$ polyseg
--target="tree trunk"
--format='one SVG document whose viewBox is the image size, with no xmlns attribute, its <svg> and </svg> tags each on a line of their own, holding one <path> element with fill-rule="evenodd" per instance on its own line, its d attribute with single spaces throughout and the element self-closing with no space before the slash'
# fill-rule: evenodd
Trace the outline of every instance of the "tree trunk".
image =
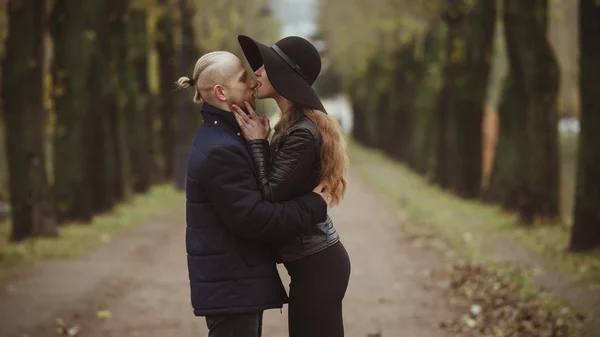
<svg viewBox="0 0 600 337">
<path fill-rule="evenodd" d="M 126 91 L 127 82 L 133 80 L 127 76 L 127 61 L 126 31 L 127 10 L 129 6 L 129 1 L 123 0 L 111 0 L 107 2 L 108 8 L 109 33 L 108 37 L 109 41 L 108 54 L 109 70 L 111 75 L 109 101 L 108 113 L 110 129 L 113 133 L 112 150 L 114 152 L 113 185 L 116 201 L 120 201 L 128 199 L 132 193 L 131 179 L 130 174 L 130 160 L 128 154 L 127 134 L 126 121 L 128 100 L 133 98 L 127 96 Z"/>
<path fill-rule="evenodd" d="M 492 193 L 500 197 L 500 202 L 506 207 L 518 209 L 524 222 L 531 223 L 536 215 L 555 217 L 559 214 L 557 115 L 558 67 L 556 59 L 547 39 L 547 0 L 524 1 L 512 0 L 505 0 L 504 9 L 504 23 L 508 57 L 510 62 L 510 74 L 503 95 L 499 110 L 500 127 L 494 174 L 490 186 L 498 192 Z"/>
<path fill-rule="evenodd" d="M 362 83 L 358 82 L 352 84 L 349 89 L 352 112 L 353 123 L 352 136 L 357 142 L 364 146 L 368 146 L 367 142 L 366 119 L 367 117 L 365 99 L 361 95 L 360 90 L 360 86 Z"/>
<path fill-rule="evenodd" d="M 570 251 L 583 251 L 592 249 L 600 246 L 600 213 L 598 209 L 600 202 L 600 132 L 600 99 L 597 94 L 600 86 L 600 27 L 600 6 L 591 1 L 585 0 L 579 0 L 580 49 L 580 81 L 581 113 L 581 126 L 577 186 L 574 215 L 574 223 L 571 234 Z"/>
<path fill-rule="evenodd" d="M 175 133 L 173 116 L 175 109 L 175 104 L 173 92 L 174 87 L 172 83 L 177 79 L 175 69 L 174 23 L 172 19 L 173 11 L 173 7 L 170 0 L 159 0 L 158 2 L 164 12 L 162 14 L 157 23 L 157 30 L 156 45 L 159 61 L 159 87 L 160 97 L 158 111 L 161 123 L 161 133 L 160 142 L 162 151 L 162 158 L 164 162 L 164 168 L 165 180 L 173 176 L 174 144 Z"/>
<path fill-rule="evenodd" d="M 149 90 L 147 70 L 148 64 L 148 34 L 146 22 L 147 18 L 146 12 L 142 10 L 130 10 L 128 14 L 127 27 L 127 54 L 125 72 L 127 81 L 125 83 L 128 94 L 126 114 L 128 155 L 130 162 L 130 174 L 133 191 L 139 193 L 144 193 L 149 189 L 151 171 L 153 167 L 152 120 L 152 113 L 149 105 L 151 97 Z"/>
<path fill-rule="evenodd" d="M 91 56 L 91 68 L 86 87 L 91 92 L 88 123 L 89 136 L 90 140 L 87 146 L 87 152 L 91 154 L 86 159 L 86 170 L 92 192 L 91 199 L 93 213 L 100 213 L 110 210 L 118 200 L 115 189 L 115 163 L 116 159 L 114 131 L 110 122 L 111 113 L 116 107 L 115 101 L 109 91 L 110 79 L 110 74 L 107 70 L 108 63 L 106 57 L 107 48 L 103 50 L 99 50 Z M 99 36 L 103 46 L 106 41 L 105 30 L 99 30 Z"/>
<path fill-rule="evenodd" d="M 519 210 L 519 191 L 528 184 L 526 155 L 523 150 L 526 143 L 527 126 L 524 106 L 526 105 L 525 92 L 522 86 L 523 82 L 520 78 L 523 74 L 509 74 L 505 81 L 501 99 L 498 109 L 499 127 L 493 172 L 491 176 L 489 188 L 490 198 L 499 202 L 505 209 L 514 210 Z"/>
<path fill-rule="evenodd" d="M 392 77 L 386 69 L 390 68 L 385 66 L 386 60 L 378 59 L 374 59 L 369 62 L 369 65 L 361 81 L 353 86 L 353 95 L 352 100 L 356 102 L 357 107 L 360 106 L 359 113 L 355 116 L 354 127 L 357 132 L 362 133 L 361 143 L 366 146 L 381 149 L 384 147 L 384 131 L 382 127 L 382 122 L 386 116 L 385 109 L 389 107 L 390 94 L 389 91 L 392 84 Z"/>
<path fill-rule="evenodd" d="M 97 1 L 57 0 L 54 6 L 53 17 L 53 31 L 55 51 L 54 74 L 54 96 L 56 115 L 56 124 L 54 156 L 54 174 L 55 178 L 54 189 L 57 207 L 57 215 L 60 222 L 75 220 L 89 220 L 92 214 L 91 195 L 92 191 L 86 173 L 86 155 L 95 155 L 95 152 L 86 151 L 91 140 L 90 123 L 86 119 L 90 119 L 89 102 L 94 92 L 89 90 L 87 81 L 90 75 L 92 53 L 98 52 L 95 28 L 98 9 Z"/>
<path fill-rule="evenodd" d="M 89 70 L 86 80 L 85 87 L 89 94 L 88 112 L 84 127 L 87 138 L 85 146 L 86 155 L 85 160 L 86 175 L 91 193 L 91 210 L 93 214 L 101 213 L 110 210 L 117 201 L 114 183 L 115 179 L 115 154 L 114 150 L 115 134 L 109 122 L 116 105 L 115 96 L 111 93 L 114 79 L 111 75 L 110 61 L 110 37 L 108 17 L 108 8 L 104 0 L 95 0 L 97 7 L 97 19 L 94 23 L 93 28 L 96 43 L 94 52 L 90 54 Z"/>
<path fill-rule="evenodd" d="M 448 20 L 449 24 L 447 52 L 447 62 L 445 68 L 444 84 L 439 103 L 439 127 L 440 131 L 438 165 L 436 179 L 442 187 L 450 189 L 461 197 L 472 198 L 478 197 L 480 193 L 482 172 L 481 155 L 482 141 L 481 128 L 486 91 L 490 69 L 493 35 L 495 25 L 496 5 L 494 1 L 479 0 L 462 6 L 461 18 Z"/>
<path fill-rule="evenodd" d="M 435 103 L 439 95 L 443 82 L 442 72 L 444 68 L 445 56 L 442 52 L 445 48 L 446 28 L 444 24 L 438 22 L 431 27 L 423 43 L 423 55 L 422 66 L 423 72 L 415 85 L 416 91 L 413 98 L 412 108 L 414 111 L 414 120 L 413 130 L 410 136 L 408 153 L 409 163 L 412 168 L 421 174 L 433 175 L 435 168 L 437 142 L 436 121 L 436 107 Z"/>
<path fill-rule="evenodd" d="M 190 116 L 194 107 L 191 104 L 191 100 L 188 95 L 179 95 L 177 102 L 177 107 L 175 113 L 175 126 L 176 130 L 175 139 L 175 149 L 173 163 L 173 179 L 176 189 L 181 190 L 185 188 L 187 169 L 187 158 L 191 141 L 190 130 L 195 123 L 190 123 Z M 191 78 L 194 66 L 194 62 L 197 54 L 194 45 L 194 37 L 192 21 L 193 15 L 189 0 L 178 0 L 181 22 L 181 45 L 179 51 L 179 73 L 186 74 Z M 195 129 L 199 125 L 195 125 Z"/>
<path fill-rule="evenodd" d="M 43 65 L 45 57 L 43 45 L 44 29 L 43 25 L 46 3 L 42 0 L 31 0 L 29 1 L 10 1 L 8 13 L 9 19 L 9 35 L 6 41 L 6 53 L 3 63 L 3 92 L 5 112 L 7 157 L 9 170 L 9 188 L 12 210 L 12 228 L 11 239 L 15 241 L 22 240 L 30 236 L 57 236 L 56 220 L 51 191 L 49 186 L 45 164 L 46 160 L 43 141 L 46 122 L 43 100 Z"/>
<path fill-rule="evenodd" d="M 417 99 L 424 78 L 429 65 L 426 61 L 421 51 L 421 42 L 418 38 L 414 38 L 412 42 L 403 49 L 396 58 L 399 67 L 396 71 L 395 87 L 397 88 L 398 95 L 394 95 L 394 99 L 397 103 L 394 114 L 386 121 L 392 125 L 392 133 L 396 133 L 393 141 L 396 156 L 407 163 L 410 167 L 415 168 L 420 160 L 427 157 L 427 151 L 423 151 L 418 153 L 413 152 L 413 141 L 418 133 L 419 134 L 430 137 L 429 124 L 422 123 L 427 117 L 428 112 L 417 109 Z"/>
</svg>

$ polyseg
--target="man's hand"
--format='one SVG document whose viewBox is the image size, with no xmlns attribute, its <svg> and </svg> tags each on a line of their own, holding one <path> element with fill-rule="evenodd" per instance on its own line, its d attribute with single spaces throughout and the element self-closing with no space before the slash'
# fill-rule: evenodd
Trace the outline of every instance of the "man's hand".
<svg viewBox="0 0 600 337">
<path fill-rule="evenodd" d="M 240 107 L 236 105 L 232 105 L 232 111 L 234 114 L 237 122 L 241 129 L 244 136 L 247 140 L 260 139 L 267 139 L 271 130 L 270 122 L 266 116 L 258 117 L 253 109 L 249 103 L 245 101 L 244 103 L 247 110 L 249 114 L 246 114 Z"/>
<path fill-rule="evenodd" d="M 331 194 L 327 191 L 327 187 L 325 183 L 321 182 L 318 186 L 313 189 L 313 193 L 314 192 L 320 195 L 327 204 L 329 208 L 330 205 L 331 199 Z"/>
</svg>

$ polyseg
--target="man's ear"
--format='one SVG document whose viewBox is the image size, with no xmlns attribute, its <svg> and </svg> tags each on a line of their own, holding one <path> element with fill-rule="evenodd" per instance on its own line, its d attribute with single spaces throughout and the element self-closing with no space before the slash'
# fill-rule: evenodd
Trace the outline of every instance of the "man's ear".
<svg viewBox="0 0 600 337">
<path fill-rule="evenodd" d="M 223 86 L 219 85 L 215 85 L 213 88 L 213 93 L 216 98 L 221 101 L 225 101 L 227 100 L 225 92 Z"/>
</svg>

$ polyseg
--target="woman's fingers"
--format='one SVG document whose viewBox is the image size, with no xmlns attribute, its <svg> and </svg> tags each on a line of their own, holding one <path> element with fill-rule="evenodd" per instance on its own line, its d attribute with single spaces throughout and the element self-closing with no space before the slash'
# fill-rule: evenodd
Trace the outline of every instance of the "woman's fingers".
<svg viewBox="0 0 600 337">
<path fill-rule="evenodd" d="M 240 128 L 244 129 L 246 128 L 246 124 L 236 113 L 235 118 L 237 122 L 240 127 Z"/>
<path fill-rule="evenodd" d="M 259 118 L 259 119 L 261 122 L 265 127 L 269 125 L 269 120 L 266 115 L 264 115 Z"/>
<path fill-rule="evenodd" d="M 236 119 L 240 119 L 246 124 L 251 122 L 251 121 L 244 111 L 241 108 L 234 104 L 233 106 L 232 104 L 232 109 L 236 117 Z"/>
<path fill-rule="evenodd" d="M 255 112 L 251 105 L 246 101 L 244 101 L 245 106 L 249 114 L 251 119 L 258 119 L 258 117 Z"/>
</svg>

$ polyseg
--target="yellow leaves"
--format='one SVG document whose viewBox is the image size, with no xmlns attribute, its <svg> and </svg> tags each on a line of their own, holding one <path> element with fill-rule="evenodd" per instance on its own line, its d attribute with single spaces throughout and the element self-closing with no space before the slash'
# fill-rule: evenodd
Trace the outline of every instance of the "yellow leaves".
<svg viewBox="0 0 600 337">
<path fill-rule="evenodd" d="M 80 330 L 80 327 L 75 325 L 70 327 L 66 324 L 62 318 L 58 318 L 56 319 L 57 329 L 57 333 L 61 335 L 74 336 L 76 336 Z"/>
<path fill-rule="evenodd" d="M 413 34 L 409 31 L 405 30 L 401 30 L 398 34 L 398 39 L 401 45 L 403 45 L 409 42 L 413 36 Z"/>
<path fill-rule="evenodd" d="M 573 313 L 567 308 L 558 308 L 544 301 L 541 296 L 524 296 L 526 281 L 524 272 L 510 266 L 496 267 L 460 262 L 448 267 L 449 274 L 443 278 L 449 278 L 451 287 L 445 291 L 456 303 L 465 302 L 471 303 L 468 311 L 456 318 L 442 323 L 441 327 L 445 330 L 461 336 L 465 335 L 490 336 L 549 336 L 558 331 L 571 331 L 581 321 L 577 314 Z"/>
<path fill-rule="evenodd" d="M 64 86 L 60 86 L 56 85 L 54 89 L 54 97 L 61 97 L 65 95 L 66 91 L 65 87 Z"/>
<path fill-rule="evenodd" d="M 236 53 L 240 52 L 236 37 L 239 34 L 246 34 L 254 37 L 258 40 L 268 43 L 274 42 L 275 36 L 278 32 L 274 18 L 261 17 L 261 8 L 269 2 L 265 0 L 247 0 L 243 1 L 233 0 L 221 0 L 217 1 L 196 1 L 190 2 L 190 6 L 195 7 L 193 19 L 194 25 L 195 40 L 200 50 L 204 51 L 215 50 L 227 50 Z"/>
<path fill-rule="evenodd" d="M 441 1 L 434 0 L 430 0 L 425 3 L 425 9 L 433 13 L 437 13 L 439 12 L 441 7 L 440 2 Z"/>
<path fill-rule="evenodd" d="M 243 22 L 243 21 L 242 17 L 238 11 L 234 10 L 232 10 L 229 15 L 229 21 L 230 27 L 234 28 L 234 29 L 241 26 Z"/>
<path fill-rule="evenodd" d="M 360 80 L 364 74 L 368 63 L 378 55 L 389 53 L 400 48 L 412 39 L 416 33 L 423 30 L 428 26 L 426 5 L 433 9 L 439 6 L 439 0 L 427 0 L 427 2 L 402 0 L 379 1 L 368 3 L 363 0 L 331 0 L 321 2 L 320 10 L 319 23 L 322 35 L 327 42 L 328 54 L 336 71 L 343 75 L 343 83 L 351 83 L 356 80 Z"/>
<path fill-rule="evenodd" d="M 97 317 L 104 320 L 110 319 L 112 316 L 112 315 L 111 311 L 107 310 L 97 311 Z"/>
<path fill-rule="evenodd" d="M 477 325 L 477 321 L 467 316 L 463 316 L 463 321 L 465 325 L 472 329 L 473 327 L 474 329 Z"/>
<path fill-rule="evenodd" d="M 130 6 L 134 9 L 151 9 L 155 7 L 156 7 L 156 1 L 154 0 L 131 0 Z"/>
<path fill-rule="evenodd" d="M 85 40 L 90 41 L 95 41 L 96 39 L 96 33 L 94 30 L 88 29 L 89 30 L 85 30 L 82 32 L 82 36 L 83 36 Z"/>
<path fill-rule="evenodd" d="M 65 79 L 68 75 L 68 71 L 66 70 L 59 70 L 56 72 L 57 76 L 57 80 L 61 81 Z"/>
<path fill-rule="evenodd" d="M 396 21 L 392 18 L 387 18 L 389 19 L 383 19 L 379 21 L 377 26 L 379 30 L 385 34 L 389 34 L 392 33 L 398 29 L 398 25 Z"/>
<path fill-rule="evenodd" d="M 466 59 L 466 54 L 465 41 L 462 39 L 455 39 L 452 44 L 452 50 L 450 54 L 450 62 L 455 63 L 463 63 Z"/>
</svg>

